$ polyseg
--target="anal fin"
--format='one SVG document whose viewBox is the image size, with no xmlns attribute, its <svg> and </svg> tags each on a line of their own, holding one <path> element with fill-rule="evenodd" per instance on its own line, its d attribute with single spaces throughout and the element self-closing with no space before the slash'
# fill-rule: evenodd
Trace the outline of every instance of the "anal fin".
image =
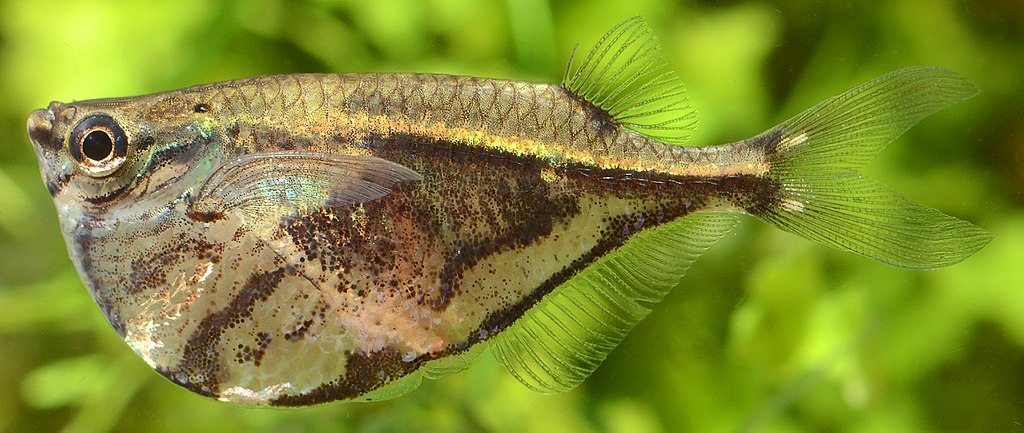
<svg viewBox="0 0 1024 433">
<path fill-rule="evenodd" d="M 663 226 L 639 233 L 624 245 L 587 268 L 574 278 L 558 287 L 519 319 L 509 329 L 495 337 L 492 350 L 498 361 L 526 386 L 541 392 L 559 392 L 571 389 L 588 377 L 634 326 L 651 311 L 645 304 L 657 303 L 676 285 L 692 263 L 708 248 L 732 229 L 739 220 L 734 214 L 723 212 L 696 213 Z"/>
</svg>

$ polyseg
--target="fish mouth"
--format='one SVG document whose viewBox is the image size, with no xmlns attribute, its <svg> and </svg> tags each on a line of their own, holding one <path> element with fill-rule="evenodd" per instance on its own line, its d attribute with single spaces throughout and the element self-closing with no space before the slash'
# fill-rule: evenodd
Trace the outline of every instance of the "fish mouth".
<svg viewBox="0 0 1024 433">
<path fill-rule="evenodd" d="M 67 185 L 71 177 L 69 166 L 63 163 L 61 149 L 63 144 L 62 139 L 54 134 L 57 123 L 57 114 L 64 112 L 64 105 L 58 102 L 52 102 L 47 109 L 39 109 L 32 112 L 29 116 L 27 122 L 27 131 L 36 153 L 42 178 L 47 189 L 51 195 L 56 198 Z"/>
<path fill-rule="evenodd" d="M 29 116 L 27 123 L 27 128 L 28 134 L 34 145 L 39 149 L 44 149 L 54 151 L 59 151 L 63 143 L 60 137 L 54 136 L 54 131 L 56 127 L 71 122 L 77 112 L 77 108 L 73 105 L 66 104 L 56 101 L 52 101 L 46 109 L 39 109 L 32 112 Z"/>
<path fill-rule="evenodd" d="M 27 123 L 27 129 L 29 137 L 36 147 L 54 150 L 53 135 L 53 122 L 55 117 L 52 109 L 39 109 L 32 112 L 29 117 Z"/>
</svg>

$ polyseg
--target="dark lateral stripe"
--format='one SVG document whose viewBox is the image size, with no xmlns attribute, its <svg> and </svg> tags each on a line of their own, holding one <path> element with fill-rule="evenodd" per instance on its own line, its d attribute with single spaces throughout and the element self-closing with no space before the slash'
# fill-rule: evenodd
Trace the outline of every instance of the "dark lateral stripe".
<svg viewBox="0 0 1024 433">
<path fill-rule="evenodd" d="M 535 290 L 519 302 L 510 306 L 504 310 L 496 311 L 487 316 L 474 334 L 470 338 L 469 346 L 503 331 L 555 289 L 564 283 L 570 280 L 599 259 L 622 245 L 635 234 L 642 230 L 653 228 L 681 217 L 689 213 L 684 209 L 679 209 L 666 215 L 660 220 L 649 215 L 638 218 L 621 218 L 611 224 L 597 244 L 587 252 L 559 271 L 554 273 Z"/>
<path fill-rule="evenodd" d="M 449 162 L 455 161 L 463 163 L 465 171 L 486 161 L 487 170 L 505 170 L 511 176 L 534 183 L 533 188 L 525 188 L 523 194 L 514 197 L 534 210 L 525 220 L 509 221 L 509 229 L 486 239 L 460 243 L 456 252 L 450 255 L 441 275 L 440 295 L 431 306 L 442 312 L 460 291 L 462 272 L 490 256 L 514 247 L 520 247 L 548 235 L 556 224 L 580 212 L 575 202 L 557 203 L 545 193 L 531 194 L 527 191 L 546 191 L 547 183 L 541 179 L 540 171 L 549 164 L 540 158 L 516 155 L 500 150 L 483 148 L 433 137 L 402 133 L 385 136 L 368 132 L 362 142 L 379 156 L 404 164 L 412 164 L 418 159 L 442 158 Z M 713 177 L 683 176 L 630 170 L 602 168 L 576 164 L 554 168 L 569 178 L 583 191 L 598 194 L 625 196 L 637 198 L 663 196 L 667 203 L 685 197 L 691 202 L 718 195 L 755 214 L 759 211 L 778 204 L 778 181 L 754 175 L 740 175 Z M 680 203 L 685 211 L 693 206 Z M 429 181 L 429 174 L 425 174 L 425 181 Z"/>
<path fill-rule="evenodd" d="M 728 198 L 736 205 L 742 208 L 752 215 L 758 216 L 770 209 L 780 205 L 782 185 L 778 179 L 746 174 L 748 175 L 728 176 L 717 179 L 717 188 L 720 194 Z"/>
<path fill-rule="evenodd" d="M 463 272 L 490 256 L 514 248 L 519 248 L 545 236 L 549 235 L 555 224 L 576 214 L 579 210 L 576 202 L 567 198 L 557 199 L 547 194 L 547 184 L 541 177 L 541 170 L 547 163 L 536 157 L 514 155 L 501 150 L 481 148 L 443 139 L 402 133 L 386 136 L 374 133 L 364 135 L 363 143 L 381 157 L 405 165 L 432 159 L 460 165 L 464 176 L 476 176 L 482 178 L 490 176 L 514 176 L 521 188 L 505 197 L 513 203 L 529 206 L 532 210 L 521 209 L 517 212 L 505 212 L 500 215 L 508 225 L 506 230 L 494 232 L 482 239 L 461 240 L 447 252 L 445 267 L 441 270 L 440 295 L 430 300 L 431 307 L 442 312 L 460 292 Z M 423 182 L 430 182 L 433 173 L 425 172 Z M 427 167 L 434 166 L 428 162 Z"/>
<path fill-rule="evenodd" d="M 283 267 L 274 270 L 252 275 L 239 292 L 225 308 L 207 316 L 201 321 L 183 349 L 183 359 L 178 366 L 170 368 L 157 368 L 157 371 L 172 381 L 198 394 L 216 397 L 220 393 L 219 383 L 224 361 L 220 355 L 218 346 L 224 331 L 233 325 L 238 324 L 251 316 L 252 312 L 251 308 L 258 302 L 265 301 L 274 293 L 286 275 L 293 275 L 296 271 L 291 267 Z"/>
<path fill-rule="evenodd" d="M 674 184 L 678 186 L 666 190 L 670 195 L 677 191 L 684 192 L 673 196 L 679 201 L 673 206 L 666 208 L 663 214 L 655 215 L 640 214 L 629 217 L 623 216 L 614 221 L 604 233 L 597 245 L 565 267 L 551 276 L 525 298 L 503 310 L 492 312 L 470 338 L 463 350 L 504 330 L 556 288 L 574 277 L 587 267 L 625 243 L 636 233 L 659 226 L 685 216 L 704 207 L 704 200 L 715 194 L 733 201 L 736 205 L 749 210 L 774 205 L 779 187 L 778 182 L 772 179 L 750 175 L 734 176 L 696 178 L 665 176 L 660 179 L 647 179 L 644 183 L 656 181 L 658 185 Z M 610 176 L 616 173 L 603 173 Z"/>
<path fill-rule="evenodd" d="M 738 206 L 755 208 L 769 204 L 774 186 L 771 180 L 752 175 L 713 177 L 690 177 L 582 166 L 555 168 L 584 192 L 638 199 L 654 199 L 665 204 L 664 208 L 645 213 L 615 217 L 602 232 L 596 245 L 569 264 L 551 275 L 526 297 L 500 311 L 491 312 L 465 342 L 407 361 L 392 347 L 378 351 L 348 353 L 345 374 L 302 395 L 283 395 L 272 401 L 271 405 L 286 406 L 308 405 L 335 400 L 358 399 L 415 371 L 428 361 L 456 355 L 506 329 L 559 286 L 570 280 L 596 261 L 619 247 L 636 233 L 669 222 L 706 207 L 711 198 L 725 198 Z M 516 156 L 494 150 L 477 148 L 448 141 L 410 135 L 388 136 L 369 135 L 364 142 L 376 155 L 406 165 L 417 159 L 426 166 L 432 157 L 462 163 L 467 175 L 485 158 L 490 159 L 487 167 L 496 170 L 506 169 L 497 161 L 506 161 L 519 168 L 504 175 L 521 177 L 536 175 L 543 163 L 535 158 Z M 527 215 L 535 217 L 542 213 L 548 219 L 546 224 L 537 224 L 535 219 L 526 221 L 536 233 L 525 238 L 519 230 L 457 245 L 458 254 L 449 255 L 442 273 L 442 296 L 439 305 L 432 305 L 442 311 L 458 293 L 462 272 L 488 256 L 521 247 L 550 234 L 553 225 L 580 211 L 574 206 L 566 206 L 558 213 L 533 209 Z M 430 173 L 423 173 L 425 182 L 430 180 Z"/>
</svg>

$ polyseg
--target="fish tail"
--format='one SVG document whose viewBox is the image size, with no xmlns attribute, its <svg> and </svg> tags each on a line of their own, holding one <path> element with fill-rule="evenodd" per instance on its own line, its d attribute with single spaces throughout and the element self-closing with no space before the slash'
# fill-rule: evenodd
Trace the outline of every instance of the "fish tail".
<svg viewBox="0 0 1024 433">
<path fill-rule="evenodd" d="M 895 266 L 914 269 L 939 268 L 960 262 L 985 246 L 994 236 L 979 227 L 917 203 L 860 174 L 859 170 L 890 142 L 923 118 L 956 102 L 972 97 L 979 90 L 963 77 L 947 69 L 935 67 L 915 67 L 894 72 L 875 79 L 819 104 L 750 140 L 764 149 L 769 168 L 767 175 L 777 190 L 773 200 L 747 211 L 784 230 L 841 250 L 849 251 Z"/>
</svg>

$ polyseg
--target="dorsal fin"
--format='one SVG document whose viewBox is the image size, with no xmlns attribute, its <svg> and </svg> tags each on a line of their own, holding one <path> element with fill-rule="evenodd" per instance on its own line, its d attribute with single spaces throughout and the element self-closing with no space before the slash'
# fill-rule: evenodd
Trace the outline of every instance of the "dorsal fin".
<svg viewBox="0 0 1024 433">
<path fill-rule="evenodd" d="M 661 54 L 656 38 L 642 17 L 633 17 L 618 24 L 600 39 L 581 62 L 577 65 L 570 59 L 562 84 L 570 92 L 606 112 L 620 125 L 663 142 L 682 145 L 689 137 L 689 133 L 696 125 L 695 113 L 689 105 L 684 87 L 675 72 Z"/>
</svg>

